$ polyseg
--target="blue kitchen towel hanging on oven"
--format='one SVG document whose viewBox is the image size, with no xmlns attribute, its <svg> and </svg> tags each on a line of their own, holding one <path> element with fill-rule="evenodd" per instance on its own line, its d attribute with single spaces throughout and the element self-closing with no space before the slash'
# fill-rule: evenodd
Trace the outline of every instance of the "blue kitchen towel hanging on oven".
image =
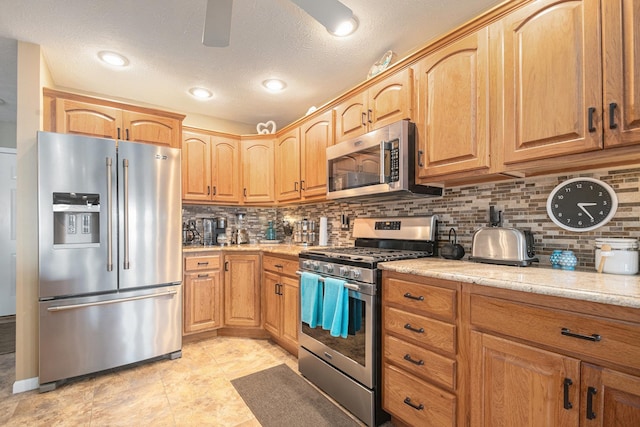
<svg viewBox="0 0 640 427">
<path fill-rule="evenodd" d="M 307 323 L 312 328 L 322 324 L 322 308 L 323 304 L 322 295 L 322 286 L 319 281 L 319 276 L 313 273 L 303 272 L 301 279 L 301 321 Z"/>
<path fill-rule="evenodd" d="M 347 339 L 348 334 L 349 312 L 349 290 L 345 286 L 346 282 L 342 280 L 327 277 L 324 280 L 324 294 L 322 316 L 322 327 L 326 330 L 330 330 L 330 335 L 336 337 L 340 336 Z"/>
</svg>

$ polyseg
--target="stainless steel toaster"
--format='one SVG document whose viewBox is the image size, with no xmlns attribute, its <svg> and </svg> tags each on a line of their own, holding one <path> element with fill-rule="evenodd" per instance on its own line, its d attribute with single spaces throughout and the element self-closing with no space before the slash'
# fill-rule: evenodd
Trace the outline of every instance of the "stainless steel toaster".
<svg viewBox="0 0 640 427">
<path fill-rule="evenodd" d="M 500 227 L 486 227 L 478 230 L 474 233 L 472 241 L 472 252 L 469 258 L 470 261 L 495 264 L 521 266 L 529 266 L 533 262 L 539 262 L 535 255 L 533 233 L 529 230 L 522 230 L 514 228 Z"/>
</svg>

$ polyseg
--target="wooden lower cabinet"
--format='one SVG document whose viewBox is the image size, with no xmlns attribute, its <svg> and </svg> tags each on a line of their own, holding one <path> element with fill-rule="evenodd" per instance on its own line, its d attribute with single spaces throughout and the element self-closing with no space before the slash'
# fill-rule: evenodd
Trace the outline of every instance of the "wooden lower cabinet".
<svg viewBox="0 0 640 427">
<path fill-rule="evenodd" d="M 613 370 L 583 363 L 582 367 L 581 396 L 580 412 L 582 419 L 581 425 L 586 427 L 605 426 L 640 426 L 640 377 L 632 376 Z"/>
<path fill-rule="evenodd" d="M 261 322 L 261 284 L 260 253 L 225 253 L 224 258 L 224 325 L 228 327 L 261 327 Z"/>
<path fill-rule="evenodd" d="M 299 300 L 300 296 L 299 281 L 295 273 L 298 266 L 297 258 L 291 257 L 279 257 L 266 254 L 263 258 L 263 304 L 264 328 L 271 335 L 272 339 L 292 354 L 297 355 L 298 349 L 298 332 L 300 315 L 299 310 Z"/>
<path fill-rule="evenodd" d="M 183 335 L 213 330 L 222 326 L 222 287 L 220 269 L 220 255 L 203 254 L 185 255 L 184 260 Z"/>
</svg>

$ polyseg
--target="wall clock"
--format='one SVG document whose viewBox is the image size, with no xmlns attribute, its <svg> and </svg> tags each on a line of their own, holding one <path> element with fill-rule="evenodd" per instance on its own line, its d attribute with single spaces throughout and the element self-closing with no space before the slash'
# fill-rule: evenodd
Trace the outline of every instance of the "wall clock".
<svg viewBox="0 0 640 427">
<path fill-rule="evenodd" d="M 567 180 L 561 183 L 552 190 L 547 199 L 547 212 L 552 221 L 562 228 L 572 231 L 581 232 L 593 230 L 609 222 L 615 215 L 618 203 L 617 197 L 613 189 L 607 184 L 597 179 L 581 177 Z"/>
</svg>

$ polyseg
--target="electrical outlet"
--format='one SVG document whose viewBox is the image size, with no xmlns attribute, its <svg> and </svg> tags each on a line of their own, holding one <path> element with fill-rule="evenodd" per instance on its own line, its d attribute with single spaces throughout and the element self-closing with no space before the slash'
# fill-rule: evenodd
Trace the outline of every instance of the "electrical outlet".
<svg viewBox="0 0 640 427">
<path fill-rule="evenodd" d="M 349 230 L 349 218 L 347 215 L 343 214 L 341 214 L 341 230 Z"/>
</svg>

